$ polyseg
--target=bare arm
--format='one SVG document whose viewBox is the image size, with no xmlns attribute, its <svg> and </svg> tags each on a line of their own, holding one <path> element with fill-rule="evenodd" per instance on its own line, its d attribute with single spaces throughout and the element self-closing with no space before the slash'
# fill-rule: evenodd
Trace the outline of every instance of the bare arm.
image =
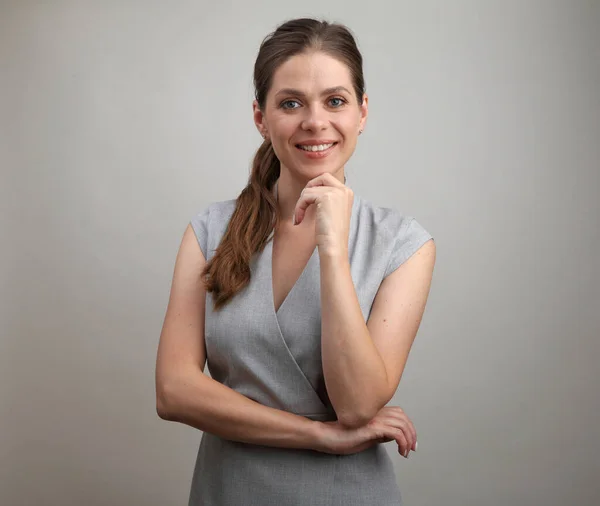
<svg viewBox="0 0 600 506">
<path fill-rule="evenodd" d="M 156 391 L 157 413 L 162 419 L 179 422 L 230 440 L 277 447 L 321 450 L 320 423 L 301 416 L 262 405 L 244 396 L 204 374 L 206 355 L 204 340 L 205 306 L 205 291 L 200 274 L 206 262 L 192 228 L 187 226 L 176 260 L 169 302 L 160 337 L 156 366 Z"/>
<path fill-rule="evenodd" d="M 423 314 L 429 291 L 435 258 L 435 246 L 433 241 L 429 241 L 409 259 L 383 281 L 374 301 L 369 321 L 365 323 L 351 277 L 347 251 L 335 254 L 320 253 L 321 265 L 322 342 L 322 355 L 324 375 L 328 393 L 340 422 L 349 427 L 359 427 L 371 420 L 379 410 L 387 404 L 396 391 Z"/>
<path fill-rule="evenodd" d="M 163 403 L 157 410 L 161 418 L 185 424 L 230 440 L 268 446 L 318 450 L 317 423 L 307 418 L 265 406 L 255 402 L 199 372 L 188 369 L 181 377 L 162 390 Z"/>
</svg>

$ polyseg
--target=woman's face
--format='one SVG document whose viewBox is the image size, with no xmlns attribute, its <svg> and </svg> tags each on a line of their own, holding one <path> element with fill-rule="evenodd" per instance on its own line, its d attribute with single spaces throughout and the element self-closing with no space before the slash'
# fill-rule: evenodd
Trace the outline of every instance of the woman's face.
<svg viewBox="0 0 600 506">
<path fill-rule="evenodd" d="M 275 153 L 282 165 L 282 169 L 286 168 L 304 179 L 311 179 L 325 172 L 335 174 L 343 168 L 355 149 L 358 134 L 364 127 L 367 115 L 367 97 L 365 93 L 362 105 L 358 103 L 349 70 L 344 63 L 322 52 L 295 55 L 279 67 L 273 76 L 271 88 L 267 95 L 263 112 L 254 101 L 254 118 L 259 131 L 271 140 Z"/>
</svg>

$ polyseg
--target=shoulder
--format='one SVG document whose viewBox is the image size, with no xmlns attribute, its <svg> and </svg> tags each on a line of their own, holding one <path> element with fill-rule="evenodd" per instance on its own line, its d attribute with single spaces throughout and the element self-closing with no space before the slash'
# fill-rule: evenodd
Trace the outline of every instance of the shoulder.
<svg viewBox="0 0 600 506">
<path fill-rule="evenodd" d="M 224 219 L 228 220 L 232 215 L 236 205 L 236 199 L 228 199 L 230 200 L 215 201 L 211 202 L 198 210 L 193 219 L 204 221 L 207 223 L 211 222 L 220 221 Z"/>
<path fill-rule="evenodd" d="M 362 197 L 358 197 L 357 212 L 357 229 L 361 234 L 374 236 L 381 240 L 395 240 L 400 235 L 408 231 L 412 223 L 416 221 L 415 217 L 411 214 L 394 207 L 387 207 L 379 205 Z"/>
<path fill-rule="evenodd" d="M 368 249 L 370 258 L 385 259 L 384 277 L 388 275 L 417 251 L 420 247 L 433 238 L 432 234 L 411 214 L 398 208 L 382 206 L 358 196 L 355 231 L 356 237 L 356 244 Z"/>
<path fill-rule="evenodd" d="M 198 240 L 201 249 L 206 259 L 210 259 L 219 242 L 220 238 L 224 232 L 229 221 L 236 207 L 236 199 L 228 199 L 230 200 L 214 201 L 209 203 L 196 212 L 190 221 L 191 226 Z"/>
</svg>

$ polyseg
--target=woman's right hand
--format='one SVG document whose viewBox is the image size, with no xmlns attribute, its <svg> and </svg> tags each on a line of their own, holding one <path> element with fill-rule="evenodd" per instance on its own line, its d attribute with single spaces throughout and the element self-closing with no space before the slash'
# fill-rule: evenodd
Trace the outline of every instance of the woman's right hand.
<svg viewBox="0 0 600 506">
<path fill-rule="evenodd" d="M 395 440 L 398 446 L 398 452 L 407 458 L 410 450 L 416 451 L 417 437 L 416 431 L 412 422 L 399 406 L 386 406 L 380 410 L 374 418 L 364 426 L 357 428 L 351 428 L 341 425 L 338 421 L 332 422 L 319 422 L 321 426 L 318 450 L 326 453 L 346 455 L 360 452 L 376 444 L 388 442 Z"/>
</svg>

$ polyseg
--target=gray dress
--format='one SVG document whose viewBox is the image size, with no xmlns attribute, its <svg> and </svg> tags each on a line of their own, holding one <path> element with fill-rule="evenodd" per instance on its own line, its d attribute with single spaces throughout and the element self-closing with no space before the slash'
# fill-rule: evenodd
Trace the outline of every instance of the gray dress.
<svg viewBox="0 0 600 506">
<path fill-rule="evenodd" d="M 336 420 L 335 414 L 325 388 L 320 351 L 320 261 L 316 247 L 304 270 L 276 313 L 274 306 L 272 283 L 272 235 L 264 250 L 255 255 L 251 264 L 251 282 L 220 311 L 213 311 L 212 294 L 206 293 L 205 336 L 208 368 L 212 378 L 261 404 L 317 420 Z M 230 441 L 205 432 L 200 442 L 189 495 L 189 506 L 383 506 L 402 505 L 401 496 L 390 457 L 382 443 L 353 455 L 335 455 L 309 450 L 278 448 Z M 382 281 L 432 237 L 415 219 L 390 208 L 379 207 L 358 196 L 355 191 L 349 234 L 349 255 L 352 277 L 364 319 L 368 319 L 375 296 Z M 212 258 L 235 208 L 235 200 L 212 202 L 190 221 L 206 260 Z"/>
</svg>

